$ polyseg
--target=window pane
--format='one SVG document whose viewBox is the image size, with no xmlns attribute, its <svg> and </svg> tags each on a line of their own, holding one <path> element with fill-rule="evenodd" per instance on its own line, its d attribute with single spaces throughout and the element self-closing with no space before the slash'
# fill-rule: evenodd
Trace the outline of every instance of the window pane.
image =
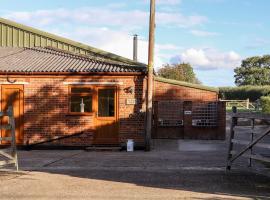
<svg viewBox="0 0 270 200">
<path fill-rule="evenodd" d="M 84 107 L 84 112 L 92 112 L 92 96 L 86 96 L 82 97 L 78 96 L 71 96 L 71 101 L 70 106 L 71 106 L 70 108 L 71 112 L 81 112 L 81 104 L 83 99 Z"/>
<path fill-rule="evenodd" d="M 91 88 L 87 87 L 72 87 L 71 89 L 71 93 L 75 94 L 84 93 L 90 93 L 91 92 Z"/>
<path fill-rule="evenodd" d="M 113 89 L 99 89 L 98 92 L 98 116 L 101 117 L 113 117 L 115 114 L 115 90 Z"/>
</svg>

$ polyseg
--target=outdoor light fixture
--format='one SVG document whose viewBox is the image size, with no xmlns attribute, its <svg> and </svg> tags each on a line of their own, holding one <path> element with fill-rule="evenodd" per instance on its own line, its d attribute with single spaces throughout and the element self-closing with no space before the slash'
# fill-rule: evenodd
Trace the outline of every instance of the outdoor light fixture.
<svg viewBox="0 0 270 200">
<path fill-rule="evenodd" d="M 13 83 L 17 82 L 17 79 L 11 80 L 9 76 L 7 76 L 7 80 L 9 83 Z"/>
<path fill-rule="evenodd" d="M 135 89 L 134 86 L 130 86 L 130 87 L 124 89 L 126 93 L 134 94 Z"/>
</svg>

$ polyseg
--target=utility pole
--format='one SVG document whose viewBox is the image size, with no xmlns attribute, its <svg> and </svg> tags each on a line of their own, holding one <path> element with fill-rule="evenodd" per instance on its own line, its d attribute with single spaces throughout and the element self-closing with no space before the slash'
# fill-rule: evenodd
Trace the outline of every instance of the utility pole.
<svg viewBox="0 0 270 200">
<path fill-rule="evenodd" d="M 152 106 L 153 86 L 153 77 L 154 57 L 154 53 L 155 33 L 155 0 L 151 0 L 150 5 L 150 14 L 149 33 L 149 40 L 148 59 L 148 68 L 147 87 L 147 105 L 146 111 L 147 115 L 146 130 L 146 151 L 150 151 L 151 149 L 151 142 L 152 122 Z"/>
</svg>

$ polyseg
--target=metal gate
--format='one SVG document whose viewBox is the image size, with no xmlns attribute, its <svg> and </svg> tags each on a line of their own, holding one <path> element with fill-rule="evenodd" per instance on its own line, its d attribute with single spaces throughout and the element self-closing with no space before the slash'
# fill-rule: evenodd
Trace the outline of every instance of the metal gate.
<svg viewBox="0 0 270 200">
<path fill-rule="evenodd" d="M 184 136 L 183 123 L 184 118 L 183 115 L 183 102 L 181 101 L 158 101 L 154 102 L 154 125 L 153 138 L 171 138 L 169 139 L 178 138 L 183 138 Z"/>
<path fill-rule="evenodd" d="M 154 104 L 153 132 L 152 136 L 153 138 L 162 139 L 166 138 L 171 139 L 180 139 L 184 138 L 191 139 L 225 139 L 225 128 L 226 124 L 225 117 L 225 105 L 223 102 L 213 101 L 209 102 L 205 101 L 197 102 L 173 100 L 168 101 L 163 100 L 161 101 L 155 101 Z"/>
</svg>

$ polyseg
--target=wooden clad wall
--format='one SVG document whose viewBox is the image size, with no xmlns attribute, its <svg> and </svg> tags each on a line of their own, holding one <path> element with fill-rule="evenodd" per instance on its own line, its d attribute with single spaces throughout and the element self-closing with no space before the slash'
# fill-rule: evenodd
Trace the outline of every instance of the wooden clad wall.
<svg viewBox="0 0 270 200">
<path fill-rule="evenodd" d="M 0 46 L 7 47 L 44 47 L 49 46 L 57 48 L 74 52 L 82 54 L 87 54 L 87 51 L 83 49 L 77 47 L 64 42 L 64 41 L 55 40 L 50 37 L 45 35 L 44 33 L 43 35 L 33 32 L 32 32 L 22 29 L 6 24 L 0 22 Z"/>
</svg>

